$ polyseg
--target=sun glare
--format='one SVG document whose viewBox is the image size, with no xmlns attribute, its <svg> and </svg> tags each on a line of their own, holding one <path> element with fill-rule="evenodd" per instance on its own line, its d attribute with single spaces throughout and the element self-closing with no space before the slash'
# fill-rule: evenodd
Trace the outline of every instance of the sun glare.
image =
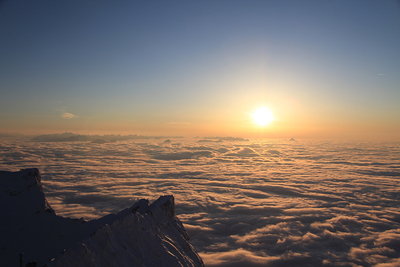
<svg viewBox="0 0 400 267">
<path fill-rule="evenodd" d="M 256 110 L 255 110 L 253 114 L 252 113 L 254 123 L 255 123 L 260 126 L 264 126 L 269 124 L 270 123 L 274 120 L 273 114 L 272 114 L 271 110 L 265 107 L 261 107 Z"/>
</svg>

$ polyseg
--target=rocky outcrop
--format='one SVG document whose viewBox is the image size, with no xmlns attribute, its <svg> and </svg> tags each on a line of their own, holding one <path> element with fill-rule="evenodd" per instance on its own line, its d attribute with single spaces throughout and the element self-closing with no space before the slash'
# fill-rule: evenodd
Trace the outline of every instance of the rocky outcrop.
<svg viewBox="0 0 400 267">
<path fill-rule="evenodd" d="M 87 221 L 60 217 L 53 210 L 48 203 L 42 190 L 40 175 L 38 169 L 26 169 L 19 172 L 0 172 L 0 180 L 3 186 L 0 194 L 1 222 L 0 255 L 2 266 L 17 266 L 20 253 L 24 253 L 24 263 L 35 260 L 40 267 L 44 265 L 51 266 L 204 266 L 202 261 L 189 242 L 189 237 L 182 224 L 176 216 L 173 196 L 163 196 L 149 206 L 148 200 L 141 200 L 129 208 L 124 210 L 117 214 L 108 215 L 98 220 Z"/>
</svg>

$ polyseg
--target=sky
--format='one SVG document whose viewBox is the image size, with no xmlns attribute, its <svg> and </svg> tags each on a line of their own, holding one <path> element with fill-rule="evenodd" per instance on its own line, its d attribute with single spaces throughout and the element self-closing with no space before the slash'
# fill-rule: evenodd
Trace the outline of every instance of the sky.
<svg viewBox="0 0 400 267">
<path fill-rule="evenodd" d="M 35 134 L 70 132 L 85 134 L 131 134 L 199 136 L 236 136 L 260 138 L 306 138 L 399 139 L 400 133 L 400 1 L 160 1 L 49 1 L 0 1 L 0 132 Z M 272 122 L 263 126 L 255 124 L 251 115 L 260 107 L 267 107 L 275 117 Z"/>
</svg>

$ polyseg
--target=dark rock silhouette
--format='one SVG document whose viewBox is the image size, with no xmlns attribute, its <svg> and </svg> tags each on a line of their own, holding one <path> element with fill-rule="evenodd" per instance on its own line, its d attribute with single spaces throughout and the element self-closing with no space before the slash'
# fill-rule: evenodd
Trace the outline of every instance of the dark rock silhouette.
<svg viewBox="0 0 400 267">
<path fill-rule="evenodd" d="M 181 223 L 175 215 L 174 196 L 162 196 L 150 206 L 147 200 L 141 200 L 131 207 L 116 214 L 111 214 L 96 220 L 88 221 L 81 219 L 74 219 L 58 217 L 47 201 L 43 192 L 41 184 L 41 177 L 37 168 L 22 170 L 18 172 L 0 172 L 0 179 L 2 186 L 0 193 L 1 222 L 0 255 L 2 266 L 17 266 L 18 260 L 22 252 L 24 261 L 32 265 L 36 261 L 38 266 L 42 266 L 48 262 L 47 266 L 123 266 L 125 264 L 135 265 L 139 264 L 162 266 L 204 266 L 202 261 L 189 242 L 189 237 Z M 95 265 L 91 261 L 86 261 L 87 257 L 96 258 Z M 111 246 L 113 253 L 108 253 Z"/>
</svg>

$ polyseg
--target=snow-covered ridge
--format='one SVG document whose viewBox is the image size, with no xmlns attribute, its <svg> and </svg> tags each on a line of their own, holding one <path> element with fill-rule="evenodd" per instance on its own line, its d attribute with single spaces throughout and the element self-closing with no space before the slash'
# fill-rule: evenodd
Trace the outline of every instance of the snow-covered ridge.
<svg viewBox="0 0 400 267">
<path fill-rule="evenodd" d="M 39 267 L 44 265 L 51 266 L 204 266 L 203 262 L 189 242 L 189 237 L 181 223 L 175 215 L 174 196 L 163 196 L 149 206 L 148 200 L 141 200 L 131 207 L 116 214 L 111 214 L 97 220 L 87 221 L 58 217 L 48 203 L 42 190 L 40 172 L 36 169 L 26 169 L 18 172 L 0 172 L 0 180 L 3 188 L 0 193 L 1 223 L 0 250 L 1 266 L 18 266 L 19 257 L 20 253 L 24 253 L 24 263 L 36 260 Z"/>
</svg>

